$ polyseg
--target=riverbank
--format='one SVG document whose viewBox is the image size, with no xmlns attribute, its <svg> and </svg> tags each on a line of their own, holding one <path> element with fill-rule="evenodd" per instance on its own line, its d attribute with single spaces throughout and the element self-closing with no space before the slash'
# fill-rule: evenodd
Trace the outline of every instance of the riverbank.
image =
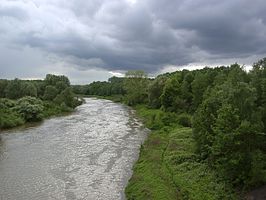
<svg viewBox="0 0 266 200">
<path fill-rule="evenodd" d="M 45 119 L 51 118 L 52 117 L 61 116 L 72 113 L 74 111 L 75 107 L 82 104 L 82 101 L 78 100 L 74 108 L 69 107 L 64 104 L 59 105 L 51 101 L 42 101 L 39 99 L 26 97 L 19 100 L 12 100 L 8 99 L 0 98 L 0 109 L 1 113 L 0 120 L 0 131 L 3 130 L 14 128 L 21 126 L 25 126 L 34 122 L 40 122 Z"/>
<path fill-rule="evenodd" d="M 207 165 L 199 161 L 194 153 L 195 144 L 192 135 L 192 129 L 189 127 L 184 127 L 171 122 L 166 125 L 157 126 L 161 119 L 164 119 L 165 115 L 163 111 L 155 109 L 149 109 L 144 106 L 136 106 L 135 108 L 138 114 L 143 120 L 147 127 L 153 129 L 141 149 L 139 158 L 133 169 L 134 173 L 130 180 L 126 189 L 126 195 L 128 199 L 184 199 L 195 200 L 218 199 L 236 199 L 236 195 L 232 192 L 232 187 L 222 180 L 218 180 L 215 172 L 208 168 Z"/>
<path fill-rule="evenodd" d="M 200 161 L 195 153 L 195 142 L 192 136 L 191 119 L 189 115 L 178 115 L 171 113 L 167 113 L 159 109 L 151 109 L 144 105 L 138 105 L 133 107 L 136 111 L 137 116 L 141 118 L 146 127 L 150 129 L 151 131 L 141 148 L 138 161 L 134 164 L 133 174 L 127 185 L 125 192 L 128 200 L 161 199 L 171 200 L 176 199 L 199 200 L 217 199 L 230 200 L 238 199 L 237 195 L 234 191 L 232 186 L 226 181 L 218 179 L 218 174 L 209 168 L 206 163 Z M 118 97 L 108 96 L 110 97 L 94 97 L 112 100 L 117 102 Z"/>
</svg>

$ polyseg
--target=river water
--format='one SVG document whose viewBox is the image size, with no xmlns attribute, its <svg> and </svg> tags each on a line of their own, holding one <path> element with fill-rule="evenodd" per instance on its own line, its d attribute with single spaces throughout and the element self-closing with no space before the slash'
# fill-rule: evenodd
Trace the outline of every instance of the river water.
<svg viewBox="0 0 266 200">
<path fill-rule="evenodd" d="M 148 131 L 135 116 L 133 111 L 129 108 L 120 104 L 113 103 L 107 100 L 101 100 L 89 98 L 86 103 L 78 107 L 76 111 L 71 115 L 49 119 L 38 125 L 1 132 L 0 137 L 0 200 L 43 200 L 56 199 L 60 200 L 69 199 L 108 200 L 114 200 L 125 199 L 124 190 L 129 179 L 132 174 L 132 167 L 138 156 L 140 145 L 144 140 Z"/>
</svg>

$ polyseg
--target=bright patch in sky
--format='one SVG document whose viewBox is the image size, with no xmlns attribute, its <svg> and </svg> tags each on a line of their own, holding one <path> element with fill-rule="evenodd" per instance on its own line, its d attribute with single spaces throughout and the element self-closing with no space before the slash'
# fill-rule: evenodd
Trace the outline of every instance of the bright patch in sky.
<svg viewBox="0 0 266 200">
<path fill-rule="evenodd" d="M 135 4 L 137 0 L 125 0 L 131 4 Z"/>
<path fill-rule="evenodd" d="M 118 72 L 114 72 L 110 71 L 109 73 L 113 76 L 119 77 L 123 77 L 126 76 L 122 73 Z"/>
</svg>

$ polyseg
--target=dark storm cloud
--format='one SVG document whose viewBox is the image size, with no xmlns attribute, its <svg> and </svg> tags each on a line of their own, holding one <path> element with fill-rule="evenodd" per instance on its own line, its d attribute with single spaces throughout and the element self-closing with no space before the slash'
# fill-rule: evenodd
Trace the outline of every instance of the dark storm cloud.
<svg viewBox="0 0 266 200">
<path fill-rule="evenodd" d="M 245 0 L 223 1 L 207 1 L 176 1 L 171 6 L 162 4 L 158 4 L 151 1 L 152 9 L 156 12 L 157 10 L 158 17 L 170 24 L 173 29 L 184 29 L 194 31 L 196 35 L 196 40 L 192 41 L 195 45 L 211 54 L 215 54 L 222 57 L 244 56 L 248 55 L 261 53 L 265 54 L 266 50 L 264 45 L 262 45 L 266 40 L 265 33 L 266 35 L 266 17 L 265 10 L 266 2 L 262 0 L 249 1 Z"/>
<path fill-rule="evenodd" d="M 0 20 L 1 24 L 0 35 L 3 45 L 9 45 L 13 43 L 17 46 L 27 46 L 51 53 L 63 58 L 83 70 L 94 67 L 110 70 L 144 69 L 149 72 L 155 72 L 169 65 L 185 65 L 191 63 L 200 63 L 204 64 L 216 59 L 238 59 L 255 55 L 266 55 L 266 16 L 265 12 L 266 2 L 262 0 L 255 0 L 251 1 L 245 0 L 219 1 L 215 0 L 163 0 L 139 0 L 135 1 L 123 0 L 94 0 L 88 1 L 80 0 L 58 1 L 46 0 L 24 1 L 5 1 L 0 4 Z"/>
</svg>

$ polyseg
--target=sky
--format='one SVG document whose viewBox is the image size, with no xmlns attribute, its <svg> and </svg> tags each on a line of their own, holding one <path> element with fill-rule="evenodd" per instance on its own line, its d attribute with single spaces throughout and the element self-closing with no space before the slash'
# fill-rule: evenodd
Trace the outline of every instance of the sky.
<svg viewBox="0 0 266 200">
<path fill-rule="evenodd" d="M 266 0 L 260 0 L 132 0 L 0 0 L 0 78 L 40 79 L 49 73 L 67 75 L 73 84 L 83 84 L 98 80 L 103 81 L 114 75 L 121 76 L 128 70 L 143 70 L 151 76 L 170 71 L 181 69 L 193 69 L 208 66 L 228 65 L 236 62 L 248 67 L 258 60 L 266 56 Z"/>
</svg>

